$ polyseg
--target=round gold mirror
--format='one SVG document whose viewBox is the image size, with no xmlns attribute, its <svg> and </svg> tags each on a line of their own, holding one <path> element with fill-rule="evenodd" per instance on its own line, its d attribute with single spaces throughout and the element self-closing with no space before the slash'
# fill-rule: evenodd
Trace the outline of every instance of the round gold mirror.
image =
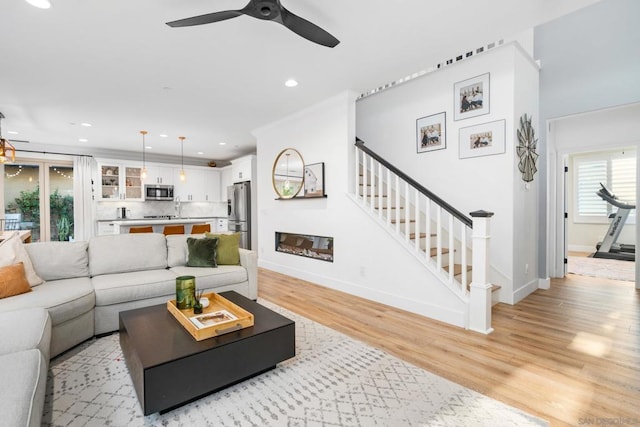
<svg viewBox="0 0 640 427">
<path fill-rule="evenodd" d="M 280 198 L 289 199 L 297 196 L 303 187 L 304 179 L 304 162 L 302 157 L 298 151 L 292 148 L 287 148 L 280 152 L 275 161 L 273 166 L 272 177 L 273 188 Z"/>
</svg>

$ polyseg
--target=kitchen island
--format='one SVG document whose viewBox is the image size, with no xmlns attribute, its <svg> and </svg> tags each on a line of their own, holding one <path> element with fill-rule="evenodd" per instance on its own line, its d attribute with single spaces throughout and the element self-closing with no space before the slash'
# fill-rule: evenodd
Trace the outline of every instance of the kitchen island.
<svg viewBox="0 0 640 427">
<path fill-rule="evenodd" d="M 98 235 L 115 234 L 124 234 L 128 233 L 131 227 L 152 226 L 155 233 L 162 233 L 165 225 L 185 225 L 185 234 L 190 234 L 191 227 L 195 224 L 210 224 L 212 231 L 226 231 L 226 217 L 167 217 L 159 218 L 142 218 L 98 220 Z"/>
</svg>

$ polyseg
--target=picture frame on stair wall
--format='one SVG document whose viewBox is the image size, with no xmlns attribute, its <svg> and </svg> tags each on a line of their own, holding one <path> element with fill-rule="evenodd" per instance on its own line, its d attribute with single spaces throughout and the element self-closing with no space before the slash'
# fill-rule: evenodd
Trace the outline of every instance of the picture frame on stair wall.
<svg viewBox="0 0 640 427">
<path fill-rule="evenodd" d="M 416 137 L 417 153 L 421 153 L 439 150 L 446 148 L 446 111 L 432 115 L 423 117 L 416 120 Z"/>
<path fill-rule="evenodd" d="M 490 73 L 486 73 L 481 75 L 458 82 L 454 84 L 454 121 L 461 120 L 482 115 L 489 114 L 490 110 Z"/>
<path fill-rule="evenodd" d="M 505 143 L 505 119 L 462 128 L 459 131 L 459 158 L 462 159 L 500 154 L 505 153 L 506 146 Z"/>
</svg>

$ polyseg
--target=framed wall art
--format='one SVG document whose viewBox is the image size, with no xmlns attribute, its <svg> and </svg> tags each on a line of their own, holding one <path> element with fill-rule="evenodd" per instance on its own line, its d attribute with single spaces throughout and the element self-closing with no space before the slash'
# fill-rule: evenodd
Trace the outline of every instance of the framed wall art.
<svg viewBox="0 0 640 427">
<path fill-rule="evenodd" d="M 446 115 L 445 111 L 440 113 L 420 118 L 416 120 L 417 149 L 417 153 L 421 153 L 438 150 L 446 148 Z"/>
<path fill-rule="evenodd" d="M 505 120 L 500 120 L 492 122 L 461 128 L 459 132 L 459 158 L 462 159 L 476 157 L 493 155 L 505 153 Z"/>
<path fill-rule="evenodd" d="M 455 121 L 478 116 L 488 114 L 490 110 L 490 88 L 489 86 L 490 74 L 486 73 L 454 84 L 454 119 Z"/>
<path fill-rule="evenodd" d="M 304 198 L 319 197 L 325 197 L 324 178 L 324 162 L 320 163 L 310 164 L 304 166 Z"/>
</svg>

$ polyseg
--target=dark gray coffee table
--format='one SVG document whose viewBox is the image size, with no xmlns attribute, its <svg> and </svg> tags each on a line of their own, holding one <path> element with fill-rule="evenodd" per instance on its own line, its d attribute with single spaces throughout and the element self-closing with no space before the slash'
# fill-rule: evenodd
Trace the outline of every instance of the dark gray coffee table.
<svg viewBox="0 0 640 427">
<path fill-rule="evenodd" d="M 220 295 L 254 314 L 254 326 L 197 342 L 173 316 L 164 304 L 120 312 L 120 344 L 139 400 L 145 416 L 157 412 L 164 412 L 274 368 L 279 363 L 295 356 L 295 322 L 233 291 L 219 293 Z"/>
</svg>

